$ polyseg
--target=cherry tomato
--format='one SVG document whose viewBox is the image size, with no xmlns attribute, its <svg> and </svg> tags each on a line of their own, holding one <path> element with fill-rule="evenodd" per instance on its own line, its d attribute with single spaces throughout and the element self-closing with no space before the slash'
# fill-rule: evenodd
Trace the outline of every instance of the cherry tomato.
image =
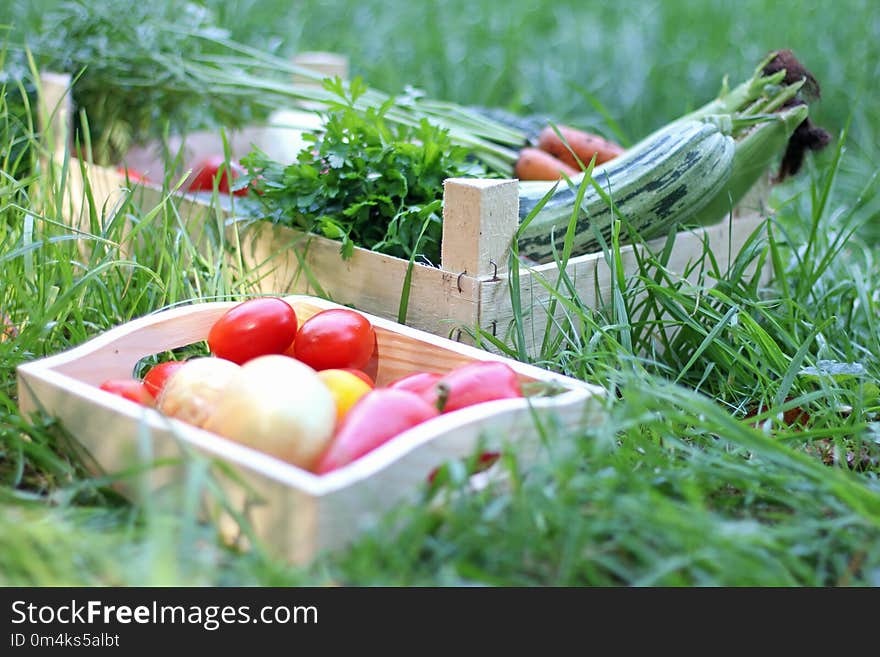
<svg viewBox="0 0 880 657">
<path fill-rule="evenodd" d="M 208 345 L 213 355 L 231 361 L 240 365 L 258 356 L 284 353 L 293 340 L 296 334 L 298 322 L 294 309 L 282 299 L 275 297 L 249 299 L 228 310 L 211 328 L 208 337 Z"/>
<path fill-rule="evenodd" d="M 233 160 L 227 163 L 223 155 L 214 155 L 201 159 L 193 168 L 194 177 L 189 186 L 189 191 L 212 191 L 215 179 L 220 175 L 217 185 L 218 192 L 230 194 L 230 179 L 229 170 L 231 170 L 231 177 L 233 181 L 243 173 L 241 166 Z M 231 192 L 238 197 L 247 195 L 248 187 Z"/>
<path fill-rule="evenodd" d="M 147 390 L 156 398 L 158 398 L 167 381 L 173 373 L 186 363 L 183 361 L 168 361 L 154 366 L 148 371 L 144 377 L 143 382 Z"/>
<path fill-rule="evenodd" d="M 293 345 L 295 358 L 309 365 L 316 370 L 349 368 L 354 369 L 363 369 L 370 362 L 375 346 L 375 332 L 370 322 L 358 312 L 344 308 L 324 310 L 311 317 L 300 327 Z"/>
<path fill-rule="evenodd" d="M 120 396 L 131 401 L 147 406 L 154 406 L 155 400 L 153 396 L 146 387 L 143 382 L 133 379 L 110 379 L 105 381 L 100 385 L 100 389 Z"/>
<path fill-rule="evenodd" d="M 317 375 L 329 390 L 336 404 L 336 415 L 337 423 L 341 421 L 352 407 L 365 395 L 373 389 L 367 382 L 355 374 L 356 370 L 329 369 L 320 371 Z"/>
</svg>

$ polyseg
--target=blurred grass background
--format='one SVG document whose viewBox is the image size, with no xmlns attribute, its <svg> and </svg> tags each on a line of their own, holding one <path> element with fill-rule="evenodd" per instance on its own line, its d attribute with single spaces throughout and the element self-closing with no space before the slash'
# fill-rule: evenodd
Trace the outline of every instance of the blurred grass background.
<svg viewBox="0 0 880 657">
<path fill-rule="evenodd" d="M 832 1 L 690 0 L 605 3 L 569 1 L 553 2 L 429 1 L 418 3 L 369 1 L 317 0 L 288 5 L 277 3 L 279 47 L 283 51 L 322 49 L 348 54 L 354 74 L 361 74 L 371 84 L 393 93 L 411 85 L 422 88 L 430 95 L 462 103 L 506 108 L 517 112 L 546 114 L 586 129 L 596 129 L 629 143 L 715 96 L 725 75 L 734 84 L 748 77 L 766 52 L 789 47 L 815 76 L 822 87 L 822 100 L 811 107 L 812 119 L 836 136 L 851 122 L 848 155 L 839 184 L 856 196 L 880 159 L 880 10 L 872 0 Z M 267 9 L 266 4 L 247 1 L 223 4 L 229 16 L 245 17 Z M 247 22 L 233 29 L 241 39 L 260 29 L 259 21 Z M 873 242 L 880 234 L 880 221 L 866 224 Z M 876 216 L 880 207 L 875 201 L 869 213 Z"/>
<path fill-rule="evenodd" d="M 557 2 L 436 0 L 416 2 L 372 0 L 205 0 L 198 5 L 235 39 L 288 57 L 305 50 L 328 50 L 348 56 L 352 75 L 361 75 L 370 86 L 395 94 L 410 85 L 424 90 L 430 96 L 463 104 L 498 107 L 524 114 L 539 114 L 611 135 L 628 144 L 716 95 L 725 75 L 734 84 L 748 77 L 759 60 L 772 49 L 790 48 L 821 83 L 822 99 L 810 107 L 813 120 L 836 136 L 849 124 L 848 152 L 837 184 L 854 199 L 860 195 L 880 152 L 880 84 L 880 11 L 872 0 L 819 0 L 766 3 L 759 0 L 644 0 L 611 4 L 562 0 Z M 38 35 L 42 20 L 59 0 L 12 0 L 0 8 L 0 24 L 14 25 L 14 31 Z M 188 19 L 181 7 L 195 3 L 161 3 L 162 11 Z M 862 232 L 874 242 L 880 235 L 880 222 L 870 221 Z M 880 203 L 874 196 L 864 200 L 870 217 L 880 212 Z"/>
<path fill-rule="evenodd" d="M 612 4 L 561 0 L 552 2 L 469 0 L 426 0 L 422 2 L 370 0 L 204 0 L 217 22 L 239 41 L 287 55 L 304 50 L 329 50 L 349 56 L 353 74 L 361 74 L 370 85 L 395 94 L 409 84 L 424 89 L 431 96 L 461 103 L 502 107 L 526 113 L 546 113 L 586 125 L 604 122 L 593 106 L 594 99 L 604 107 L 631 140 L 714 97 L 725 74 L 735 82 L 747 77 L 764 54 L 778 48 L 791 48 L 823 85 L 823 101 L 813 110 L 817 122 L 837 132 L 852 113 L 859 130 L 859 148 L 876 145 L 873 116 L 880 104 L 880 12 L 871 0 L 826 0 L 767 2 L 759 0 L 645 0 Z M 40 18 L 57 5 L 57 0 L 11 1 L 0 8 L 0 23 L 15 25 L 16 30 L 39 30 Z"/>
<path fill-rule="evenodd" d="M 467 104 L 498 106 L 526 113 L 546 113 L 586 125 L 604 123 L 591 101 L 601 102 L 631 141 L 715 96 L 725 73 L 735 82 L 747 77 L 766 52 L 790 47 L 823 85 L 823 100 L 813 113 L 818 122 L 837 133 L 852 113 L 861 130 L 872 128 L 871 114 L 880 106 L 880 12 L 872 1 L 763 2 L 759 0 L 672 1 L 646 0 L 610 4 L 563 0 L 559 2 L 434 0 L 416 3 L 403 2 L 320 0 L 291 3 L 246 1 L 213 2 L 221 22 L 240 40 L 274 43 L 280 52 L 327 50 L 348 54 L 354 74 L 361 74 L 371 84 L 393 93 L 411 84 L 436 97 Z M 865 144 L 876 144 L 875 133 L 865 133 Z M 263 16 L 274 16 L 270 30 Z"/>
</svg>

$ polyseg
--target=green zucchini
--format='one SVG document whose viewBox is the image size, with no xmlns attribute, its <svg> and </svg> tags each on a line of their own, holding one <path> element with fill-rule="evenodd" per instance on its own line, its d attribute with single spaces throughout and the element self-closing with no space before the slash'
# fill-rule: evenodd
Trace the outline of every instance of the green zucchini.
<svg viewBox="0 0 880 657">
<path fill-rule="evenodd" d="M 573 255 L 599 250 L 596 230 L 608 241 L 615 215 L 625 218 L 630 226 L 646 239 L 666 233 L 672 226 L 686 219 L 719 193 L 730 175 L 735 149 L 730 121 L 708 119 L 677 121 L 654 133 L 629 149 L 624 154 L 593 170 L 580 207 L 575 230 Z M 537 262 L 547 262 L 553 259 L 552 243 L 561 244 L 573 213 L 579 186 L 585 174 L 581 173 L 570 180 L 570 184 L 562 181 L 546 203 L 520 232 L 518 242 L 520 254 Z M 520 182 L 519 189 L 521 222 L 530 214 L 555 184 Z"/>
<path fill-rule="evenodd" d="M 787 142 L 797 128 L 808 116 L 808 107 L 804 104 L 790 107 L 775 113 L 774 119 L 755 126 L 736 140 L 736 150 L 730 177 L 718 193 L 706 204 L 688 219 L 688 223 L 705 226 L 720 222 L 728 216 L 734 208 L 762 177 L 768 175 L 768 171 L 781 152 L 785 150 Z"/>
</svg>

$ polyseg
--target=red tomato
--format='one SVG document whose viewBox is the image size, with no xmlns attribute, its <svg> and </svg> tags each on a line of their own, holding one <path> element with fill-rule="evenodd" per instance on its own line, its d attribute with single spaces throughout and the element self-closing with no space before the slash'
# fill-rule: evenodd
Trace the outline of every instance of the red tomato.
<svg viewBox="0 0 880 657">
<path fill-rule="evenodd" d="M 110 379 L 105 381 L 100 385 L 100 389 L 120 396 L 131 401 L 147 406 L 154 406 L 155 399 L 146 387 L 143 382 L 132 379 Z"/>
<path fill-rule="evenodd" d="M 144 377 L 143 382 L 147 390 L 156 398 L 158 398 L 167 381 L 174 372 L 185 364 L 184 361 L 168 361 L 154 366 L 148 371 Z"/>
<path fill-rule="evenodd" d="M 375 388 L 375 382 L 371 376 L 365 372 L 359 369 L 351 368 L 339 368 L 345 371 L 350 372 L 361 379 L 368 384 L 371 388 Z"/>
<path fill-rule="evenodd" d="M 296 336 L 293 347 L 295 357 L 316 370 L 333 369 L 363 369 L 370 362 L 375 346 L 375 332 L 370 322 L 358 312 L 347 309 L 330 309 L 319 312 L 303 323 Z"/>
<path fill-rule="evenodd" d="M 211 327 L 208 337 L 208 345 L 213 355 L 231 361 L 240 365 L 258 356 L 284 353 L 296 336 L 298 322 L 294 309 L 282 299 L 275 297 L 249 299 L 229 310 Z"/>
<path fill-rule="evenodd" d="M 194 177 L 189 186 L 189 191 L 213 191 L 214 179 L 221 175 L 217 185 L 218 192 L 230 194 L 230 178 L 225 159 L 223 155 L 214 155 L 201 159 L 193 168 Z M 232 159 L 227 165 L 231 171 L 231 177 L 233 181 L 243 173 L 241 166 Z M 246 187 L 232 193 L 237 196 L 247 196 L 248 188 Z"/>
</svg>

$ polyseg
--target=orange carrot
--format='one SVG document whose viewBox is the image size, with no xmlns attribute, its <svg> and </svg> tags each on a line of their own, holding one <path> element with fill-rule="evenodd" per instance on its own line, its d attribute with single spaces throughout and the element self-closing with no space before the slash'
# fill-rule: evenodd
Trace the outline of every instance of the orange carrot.
<svg viewBox="0 0 880 657">
<path fill-rule="evenodd" d="M 552 126 L 548 126 L 540 132 L 538 143 L 539 148 L 561 160 L 570 166 L 580 170 L 580 166 L 575 158 L 566 146 L 566 142 L 571 149 L 585 166 L 589 165 L 595 153 L 597 166 L 620 155 L 624 150 L 621 146 L 600 136 L 566 126 L 556 126 L 565 141 L 563 141 Z"/>
<path fill-rule="evenodd" d="M 569 177 L 577 174 L 578 170 L 544 151 L 534 147 L 525 147 L 520 150 L 519 157 L 514 168 L 514 176 L 521 180 L 555 180 L 561 178 L 563 173 Z"/>
</svg>

